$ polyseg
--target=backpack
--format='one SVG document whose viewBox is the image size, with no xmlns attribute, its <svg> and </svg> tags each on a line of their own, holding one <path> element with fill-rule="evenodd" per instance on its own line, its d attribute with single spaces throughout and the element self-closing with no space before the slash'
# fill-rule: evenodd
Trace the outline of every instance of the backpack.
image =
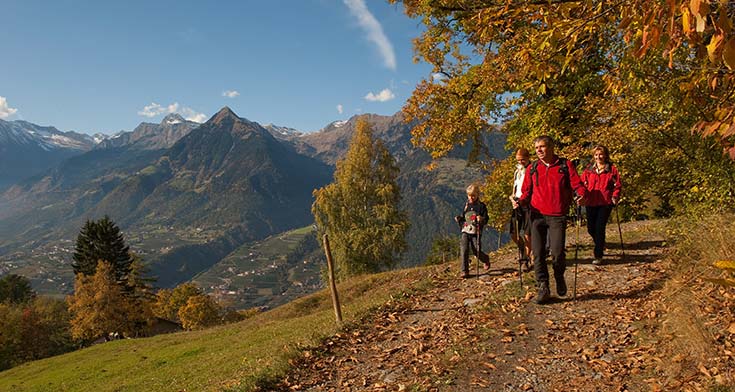
<svg viewBox="0 0 735 392">
<path fill-rule="evenodd" d="M 563 173 L 565 181 L 567 187 L 571 189 L 571 183 L 569 171 L 566 158 L 558 157 L 559 167 L 559 173 Z M 531 194 L 533 194 L 534 175 L 535 173 L 535 177 L 536 185 L 538 185 L 538 166 L 539 160 L 535 160 L 532 164 L 529 174 L 531 177 Z M 574 193 L 572 190 L 572 196 Z"/>
</svg>

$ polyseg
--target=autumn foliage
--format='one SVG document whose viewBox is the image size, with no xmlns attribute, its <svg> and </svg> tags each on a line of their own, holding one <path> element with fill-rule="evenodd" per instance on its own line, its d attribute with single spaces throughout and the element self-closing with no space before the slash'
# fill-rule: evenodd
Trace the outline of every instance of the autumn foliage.
<svg viewBox="0 0 735 392">
<path fill-rule="evenodd" d="M 357 121 L 356 130 L 345 157 L 337 162 L 333 183 L 314 191 L 316 200 L 311 208 L 320 234 L 329 234 L 336 263 L 337 275 L 342 278 L 363 273 L 379 272 L 396 264 L 398 255 L 406 248 L 405 235 L 408 229 L 409 219 L 405 212 L 399 209 L 400 191 L 396 181 L 399 172 L 394 159 L 380 140 L 374 138 L 369 123 L 363 117 Z"/>
<path fill-rule="evenodd" d="M 212 297 L 204 293 L 199 287 L 192 283 L 183 283 L 172 289 L 162 289 L 157 292 L 153 307 L 153 311 L 156 316 L 168 320 L 180 322 L 183 328 L 189 330 L 196 330 L 224 323 L 241 321 L 244 317 L 236 311 L 225 308 Z"/>
<path fill-rule="evenodd" d="M 69 310 L 73 316 L 71 320 L 71 331 L 73 338 L 88 341 L 114 333 L 129 337 L 135 336 L 140 333 L 140 326 L 147 324 L 146 316 L 148 312 L 142 311 L 142 305 L 126 294 L 122 286 L 118 284 L 114 269 L 110 263 L 101 260 L 97 263 L 96 272 L 91 276 L 80 274 L 76 276 L 74 295 L 68 297 Z"/>
<path fill-rule="evenodd" d="M 412 130 L 414 144 L 429 151 L 435 159 L 444 156 L 455 146 L 476 139 L 494 123 L 508 136 L 508 151 L 531 146 L 533 138 L 545 133 L 558 141 L 557 152 L 582 166 L 589 161 L 589 148 L 599 143 L 607 145 L 625 183 L 624 205 L 625 214 L 669 215 L 692 208 L 718 209 L 733 203 L 735 171 L 728 158 L 735 158 L 735 39 L 733 28 L 735 7 L 731 1 L 697 0 L 445 0 L 439 1 L 389 0 L 403 5 L 407 15 L 421 21 L 427 29 L 414 41 L 416 58 L 433 65 L 432 74 L 418 84 L 403 110 L 407 121 L 417 124 Z M 490 181 L 485 193 L 497 196 L 510 193 L 510 184 Z M 507 177 L 500 172 L 492 180 Z M 501 165 L 501 170 L 510 170 L 511 165 Z M 488 206 L 491 211 L 502 204 Z M 504 191 L 492 188 L 504 185 Z"/>
<path fill-rule="evenodd" d="M 0 302 L 0 371 L 26 362 L 60 354 L 74 349 L 75 345 L 68 328 L 70 316 L 65 303 L 59 300 L 41 296 L 35 296 L 22 303 Z"/>
</svg>

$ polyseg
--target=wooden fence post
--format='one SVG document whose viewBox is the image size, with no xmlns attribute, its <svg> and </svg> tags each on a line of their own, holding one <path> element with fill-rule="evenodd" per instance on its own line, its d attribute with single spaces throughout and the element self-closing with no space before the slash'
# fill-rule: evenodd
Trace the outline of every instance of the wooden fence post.
<svg viewBox="0 0 735 392">
<path fill-rule="evenodd" d="M 338 324 L 342 325 L 342 319 L 341 308 L 338 296 L 338 294 L 335 282 L 333 261 L 329 244 L 328 235 L 324 233 L 323 237 L 324 247 L 328 266 L 329 282 L 333 305 L 335 313 L 336 320 Z"/>
</svg>

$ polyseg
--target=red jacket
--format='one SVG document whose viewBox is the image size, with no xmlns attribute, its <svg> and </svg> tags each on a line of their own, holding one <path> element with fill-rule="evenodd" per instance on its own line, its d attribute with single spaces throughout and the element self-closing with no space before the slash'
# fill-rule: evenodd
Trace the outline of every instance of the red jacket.
<svg viewBox="0 0 735 392">
<path fill-rule="evenodd" d="M 557 156 L 553 163 L 547 167 L 541 160 L 527 167 L 522 188 L 522 195 L 519 201 L 524 205 L 528 205 L 530 200 L 531 209 L 537 211 L 544 215 L 555 216 L 563 216 L 567 214 L 573 199 L 572 195 L 575 191 L 580 197 L 584 197 L 586 193 L 585 188 L 575 168 L 569 160 L 565 160 L 568 172 L 568 180 L 560 168 L 560 161 Z M 536 165 L 536 173 L 531 174 L 531 170 Z"/>
<path fill-rule="evenodd" d="M 622 186 L 619 173 L 616 167 L 608 163 L 602 172 L 598 174 L 595 170 L 595 164 L 593 163 L 583 171 L 581 178 L 588 192 L 588 199 L 586 205 L 591 206 L 598 206 L 613 205 L 612 198 L 620 199 Z"/>
</svg>

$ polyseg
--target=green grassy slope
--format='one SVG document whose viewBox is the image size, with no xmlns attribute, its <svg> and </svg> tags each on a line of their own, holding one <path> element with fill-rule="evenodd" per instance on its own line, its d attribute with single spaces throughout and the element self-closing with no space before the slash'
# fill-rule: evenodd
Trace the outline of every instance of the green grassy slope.
<svg viewBox="0 0 735 392">
<path fill-rule="evenodd" d="M 202 331 L 171 334 L 142 339 L 121 340 L 98 345 L 67 354 L 25 364 L 0 373 L 0 391 L 189 391 L 250 390 L 282 374 L 299 347 L 314 345 L 321 339 L 338 331 L 329 294 L 325 289 L 316 293 L 241 322 Z M 425 284 L 434 269 L 429 267 L 397 271 L 355 278 L 338 286 L 345 323 L 357 322 L 374 308 L 390 299 L 391 295 Z"/>
</svg>

